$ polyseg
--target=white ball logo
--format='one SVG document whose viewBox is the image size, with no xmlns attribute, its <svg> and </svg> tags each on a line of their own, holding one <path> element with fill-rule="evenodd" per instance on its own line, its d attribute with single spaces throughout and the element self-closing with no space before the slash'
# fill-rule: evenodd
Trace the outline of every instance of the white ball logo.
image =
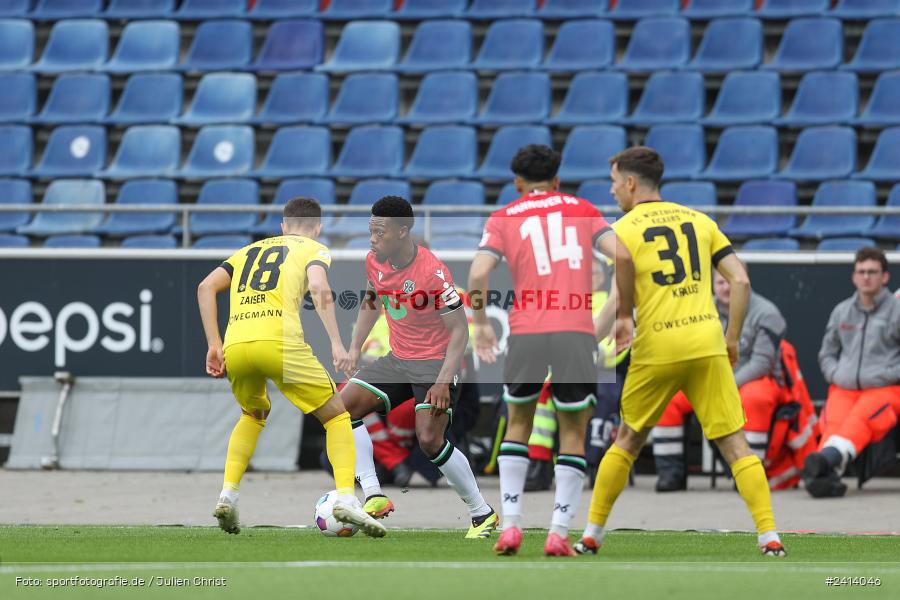
<svg viewBox="0 0 900 600">
<path fill-rule="evenodd" d="M 233 159 L 235 147 L 230 141 L 222 141 L 215 146 L 213 154 L 216 160 L 221 163 L 226 163 Z"/>
<path fill-rule="evenodd" d="M 78 136 L 72 140 L 70 147 L 70 151 L 73 157 L 77 159 L 83 159 L 90 152 L 90 140 L 85 136 Z"/>
</svg>

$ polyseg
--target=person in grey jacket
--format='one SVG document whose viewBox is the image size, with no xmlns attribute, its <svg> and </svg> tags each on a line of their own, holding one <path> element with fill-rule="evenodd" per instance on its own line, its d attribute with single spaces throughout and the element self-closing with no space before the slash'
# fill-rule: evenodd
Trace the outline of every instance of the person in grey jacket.
<svg viewBox="0 0 900 600">
<path fill-rule="evenodd" d="M 822 440 L 819 451 L 808 456 L 804 464 L 803 475 L 807 491 L 815 498 L 843 496 L 847 488 L 840 480 L 848 462 L 854 459 L 870 444 L 878 441 L 896 426 L 900 409 L 900 300 L 885 288 L 889 280 L 888 263 L 881 249 L 866 247 L 859 250 L 855 257 L 852 280 L 857 290 L 855 294 L 835 307 L 828 322 L 818 359 L 822 373 L 830 386 L 826 403 L 821 415 Z"/>
<path fill-rule="evenodd" d="M 768 436 L 773 414 L 781 400 L 783 382 L 780 364 L 780 343 L 786 333 L 786 323 L 778 308 L 770 300 L 752 291 L 740 339 L 738 362 L 733 369 L 747 420 L 743 430 L 751 449 L 763 460 L 768 444 Z M 684 453 L 684 417 L 693 410 L 684 394 L 679 393 L 671 401 L 653 431 L 653 448 L 658 476 L 656 490 L 662 492 L 686 489 L 686 470 Z M 717 308 L 722 322 L 726 327 L 730 300 L 730 285 L 719 273 L 714 274 L 714 290 Z"/>
</svg>

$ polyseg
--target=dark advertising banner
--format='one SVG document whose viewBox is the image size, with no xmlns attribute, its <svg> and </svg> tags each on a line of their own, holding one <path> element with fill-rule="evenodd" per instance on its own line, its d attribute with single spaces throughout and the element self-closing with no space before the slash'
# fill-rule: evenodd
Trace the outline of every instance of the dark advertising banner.
<svg viewBox="0 0 900 600">
<path fill-rule="evenodd" d="M 53 371 L 66 370 L 78 376 L 202 376 L 206 347 L 197 309 L 196 284 L 220 262 L 213 259 L 171 258 L 170 254 L 164 259 L 88 258 L 5 258 L 0 261 L 0 278 L 6 285 L 0 297 L 0 390 L 17 390 L 19 375 L 52 375 Z M 754 263 L 749 266 L 754 289 L 779 305 L 788 323 L 788 338 L 797 346 L 802 367 L 814 398 L 824 398 L 826 389 L 817 365 L 817 355 L 825 323 L 835 304 L 853 293 L 850 264 L 776 264 Z M 329 276 L 338 299 L 338 319 L 347 344 L 366 282 L 362 260 L 335 259 Z M 312 310 L 303 313 L 305 335 L 326 367 L 331 364 L 330 347 L 323 328 Z M 470 261 L 449 260 L 445 261 L 458 285 L 465 286 Z M 493 273 L 491 284 L 504 299 L 510 282 L 505 266 Z M 502 362 L 488 368 L 478 365 L 481 381 L 499 382 Z M 495 307 L 490 310 L 500 333 L 501 348 L 508 333 L 502 308 Z M 223 329 L 227 314 L 227 300 L 223 294 L 220 304 Z M 892 266 L 894 282 L 900 281 L 900 270 Z"/>
</svg>

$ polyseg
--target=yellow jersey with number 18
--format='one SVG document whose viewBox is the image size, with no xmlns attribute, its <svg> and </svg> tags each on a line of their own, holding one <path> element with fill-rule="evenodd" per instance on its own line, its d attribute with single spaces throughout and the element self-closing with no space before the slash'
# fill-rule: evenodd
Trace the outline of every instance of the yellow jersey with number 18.
<svg viewBox="0 0 900 600">
<path fill-rule="evenodd" d="M 613 224 L 613 228 L 633 257 L 635 276 L 636 327 L 631 360 L 634 364 L 664 364 L 710 356 L 727 355 L 722 327 L 714 302 L 712 288 L 712 271 L 721 259 L 734 251 L 731 244 L 712 219 L 705 214 L 675 203 L 659 201 L 652 201 L 639 204 Z"/>
<path fill-rule="evenodd" d="M 224 347 L 243 342 L 267 340 L 289 343 L 304 342 L 300 314 L 301 303 L 308 290 L 307 269 L 314 264 L 329 268 L 332 257 L 327 247 L 313 239 L 296 235 L 284 235 L 261 240 L 239 250 L 220 266 L 231 274 L 230 313 L 224 341 Z"/>
</svg>

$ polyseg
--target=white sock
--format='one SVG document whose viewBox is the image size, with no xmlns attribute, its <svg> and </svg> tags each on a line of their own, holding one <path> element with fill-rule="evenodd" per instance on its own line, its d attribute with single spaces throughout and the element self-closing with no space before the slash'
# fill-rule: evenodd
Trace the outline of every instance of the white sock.
<svg viewBox="0 0 900 600">
<path fill-rule="evenodd" d="M 491 509 L 484 499 L 480 491 L 468 460 L 462 452 L 447 441 L 441 451 L 432 461 L 446 478 L 449 484 L 466 504 L 471 517 L 476 517 L 488 514 Z"/>
<path fill-rule="evenodd" d="M 239 493 L 237 490 L 223 488 L 220 494 L 219 501 L 225 500 L 229 504 L 235 505 L 238 503 Z"/>
<path fill-rule="evenodd" d="M 583 537 L 589 537 L 595 540 L 598 544 L 602 544 L 603 540 L 605 536 L 605 528 L 604 526 L 588 522 L 588 523 L 583 533 Z"/>
<path fill-rule="evenodd" d="M 584 485 L 585 473 L 583 469 L 563 463 L 567 462 L 579 464 L 585 460 L 581 457 L 566 455 L 560 455 L 554 469 L 556 486 L 553 512 L 550 531 L 564 537 L 568 535 L 569 526 L 577 511 L 580 501 Z"/>
<path fill-rule="evenodd" d="M 359 506 L 360 503 L 358 498 L 352 494 L 347 494 L 343 495 L 339 495 L 336 500 L 340 502 L 344 503 L 350 506 Z"/>
<path fill-rule="evenodd" d="M 352 429 L 354 437 L 356 449 L 356 477 L 362 487 L 365 498 L 383 493 L 376 473 L 374 461 L 374 451 L 372 441 L 365 425 L 361 425 Z"/>
<path fill-rule="evenodd" d="M 780 542 L 780 538 L 777 532 L 773 530 L 771 530 L 758 535 L 758 545 L 762 547 L 766 545 L 771 542 Z"/>
<path fill-rule="evenodd" d="M 502 519 L 503 527 L 521 527 L 524 489 L 529 463 L 527 456 L 527 445 L 513 442 L 502 442 L 501 447 L 501 454 L 498 458 L 502 507 Z M 504 450 L 510 452 L 503 455 Z"/>
</svg>

